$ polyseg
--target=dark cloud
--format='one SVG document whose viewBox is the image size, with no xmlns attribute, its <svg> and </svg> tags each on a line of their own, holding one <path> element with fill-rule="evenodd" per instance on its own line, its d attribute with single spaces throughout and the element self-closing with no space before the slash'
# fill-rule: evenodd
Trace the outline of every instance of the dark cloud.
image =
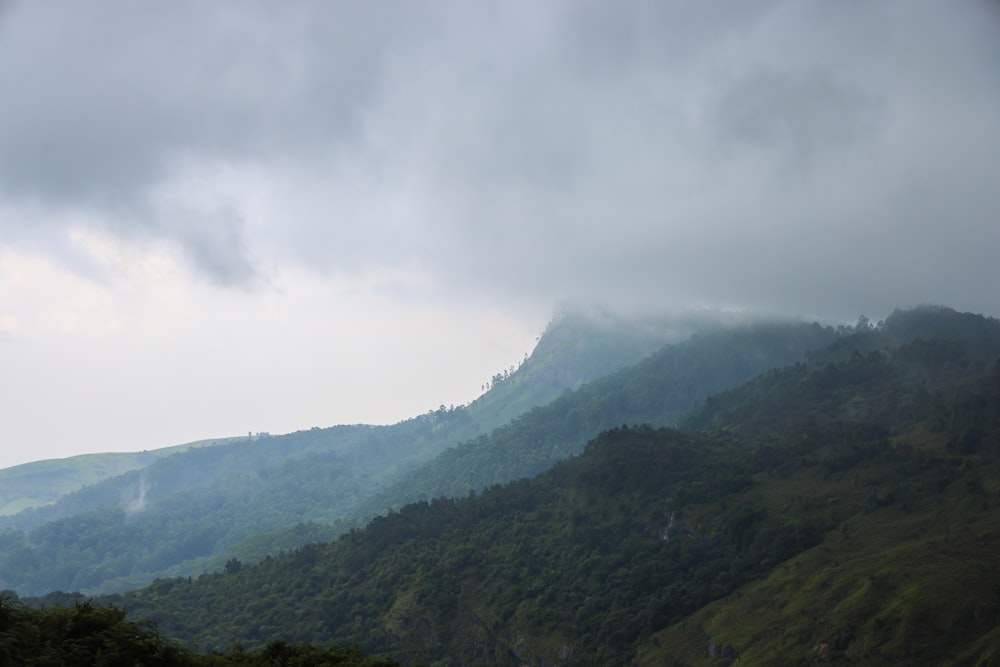
<svg viewBox="0 0 1000 667">
<path fill-rule="evenodd" d="M 18 2 L 0 16 L 0 84 L 8 94 L 0 118 L 0 191 L 9 201 L 96 210 L 106 229 L 125 237 L 170 239 L 216 283 L 255 284 L 262 265 L 298 263 L 352 275 L 386 266 L 409 267 L 468 294 L 684 305 L 716 304 L 849 315 L 930 300 L 1000 313 L 991 251 L 1000 241 L 993 215 L 1000 201 L 991 182 L 1000 154 L 997 7 L 988 2 L 690 2 L 412 3 L 175 3 L 151 5 L 106 0 L 93 5 Z M 184 164 L 216 165 L 242 174 L 243 191 L 214 187 L 211 167 L 187 173 Z M 6 234 L 19 234 L 17 222 L 0 222 Z M 199 190 L 194 204 L 184 188 Z"/>
<path fill-rule="evenodd" d="M 165 175 L 173 159 L 193 155 L 236 160 L 308 153 L 310 149 L 352 140 L 360 107 L 364 106 L 383 39 L 370 43 L 357 34 L 378 26 L 377 16 L 346 15 L 326 18 L 322 4 L 282 8 L 266 3 L 217 4 L 178 2 L 166 7 L 108 0 L 89 7 L 24 2 L 14 6 L 5 19 L 0 75 L 11 94 L 4 109 L 0 175 L 8 193 L 68 199 L 132 200 Z"/>
</svg>

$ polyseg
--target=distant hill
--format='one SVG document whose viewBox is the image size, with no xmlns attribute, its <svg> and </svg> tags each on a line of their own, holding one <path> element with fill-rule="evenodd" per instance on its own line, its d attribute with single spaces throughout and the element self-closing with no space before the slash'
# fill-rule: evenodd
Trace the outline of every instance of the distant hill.
<svg viewBox="0 0 1000 667">
<path fill-rule="evenodd" d="M 0 516 L 15 514 L 27 508 L 40 507 L 54 503 L 61 497 L 69 493 L 130 471 L 142 468 L 165 456 L 191 448 L 207 446 L 226 442 L 231 439 L 221 438 L 132 453 L 105 453 L 87 454 L 59 459 L 44 460 L 0 469 Z"/>
<path fill-rule="evenodd" d="M 137 455 L 120 459 L 136 465 L 128 471 L 67 493 L 68 485 L 48 496 L 43 507 L 25 488 L 7 502 L 36 507 L 0 519 L 0 558 L 0 585 L 33 595 L 56 589 L 98 592 L 140 586 L 158 577 L 195 574 L 220 567 L 229 553 L 260 556 L 339 534 L 341 522 L 357 513 L 363 501 L 448 447 L 467 441 L 506 423 L 514 413 L 554 399 L 567 390 L 637 360 L 688 329 L 671 320 L 624 320 L 606 315 L 569 313 L 550 324 L 532 355 L 517 369 L 499 375 L 488 392 L 468 406 L 442 408 L 390 426 L 344 425 L 277 436 L 262 435 L 223 442 L 214 447 L 176 451 L 167 456 Z M 43 471 L 58 465 L 80 472 L 79 461 L 34 463 L 26 469 Z M 53 477 L 40 482 L 58 488 Z"/>
<path fill-rule="evenodd" d="M 941 310 L 899 337 L 897 324 L 916 321 L 904 312 L 880 325 L 848 332 L 801 363 L 770 372 L 707 403 L 682 424 L 702 423 L 702 432 L 620 426 L 599 436 L 579 455 L 541 474 L 459 499 L 413 503 L 329 544 L 310 546 L 252 567 L 231 559 L 224 572 L 192 579 L 170 579 L 108 600 L 124 605 L 135 618 L 155 619 L 167 634 L 204 647 L 255 646 L 274 638 L 359 645 L 362 650 L 413 664 L 686 665 L 746 664 L 989 665 L 1000 655 L 1000 597 L 995 555 L 1000 533 L 1000 322 Z"/>
</svg>

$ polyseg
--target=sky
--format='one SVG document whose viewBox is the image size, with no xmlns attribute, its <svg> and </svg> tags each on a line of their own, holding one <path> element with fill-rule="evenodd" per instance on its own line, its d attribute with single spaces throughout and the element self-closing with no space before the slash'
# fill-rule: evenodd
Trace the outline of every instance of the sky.
<svg viewBox="0 0 1000 667">
<path fill-rule="evenodd" d="M 720 308 L 855 321 L 861 313 L 877 321 L 895 308 L 931 303 L 999 315 L 1000 3 L 986 0 L 848 0 L 597 1 L 593 0 L 264 1 L 0 0 L 0 466 L 94 451 L 133 451 L 250 432 L 280 433 L 340 423 L 388 423 L 475 398 L 484 382 L 528 353 L 558 306 L 585 303 L 626 312 Z"/>
</svg>

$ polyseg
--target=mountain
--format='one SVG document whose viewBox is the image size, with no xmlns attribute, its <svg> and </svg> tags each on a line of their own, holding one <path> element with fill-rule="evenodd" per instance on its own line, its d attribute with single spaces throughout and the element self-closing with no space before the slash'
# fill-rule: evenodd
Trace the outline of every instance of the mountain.
<svg viewBox="0 0 1000 667">
<path fill-rule="evenodd" d="M 712 394 L 745 381 L 768 370 L 803 360 L 808 352 L 830 344 L 839 335 L 832 329 L 809 323 L 783 321 L 727 326 L 714 323 L 682 342 L 667 345 L 640 362 L 583 385 L 547 405 L 534 408 L 503 427 L 441 453 L 437 458 L 415 469 L 363 505 L 369 516 L 409 502 L 442 496 L 457 497 L 518 478 L 534 476 L 559 461 L 579 453 L 594 434 L 624 424 L 646 424 L 671 427 L 684 414 Z"/>
<path fill-rule="evenodd" d="M 413 503 L 331 543 L 309 546 L 251 567 L 232 559 L 223 573 L 164 581 L 111 599 L 135 617 L 156 620 L 165 633 L 207 648 L 262 644 L 274 639 L 345 643 L 410 664 L 683 665 L 727 664 L 737 657 L 746 664 L 990 665 L 1000 656 L 1000 590 L 994 550 L 1000 539 L 1000 322 L 946 311 L 895 314 L 879 326 L 851 331 L 800 363 L 769 372 L 708 402 L 680 422 L 695 431 L 622 426 L 606 432 L 573 458 L 532 479 L 517 480 L 462 499 Z M 897 337 L 898 325 L 925 317 L 927 321 Z"/>
<path fill-rule="evenodd" d="M 539 340 L 531 355 L 521 365 L 496 374 L 490 379 L 490 390 L 468 406 L 468 411 L 492 425 L 486 432 L 502 425 L 537 406 L 546 405 L 567 391 L 574 390 L 586 383 L 637 362 L 668 344 L 685 340 L 698 331 L 723 325 L 725 320 L 718 315 L 690 313 L 679 316 L 644 316 L 626 317 L 605 311 L 566 309 L 555 317 Z"/>
<path fill-rule="evenodd" d="M 25 594 L 40 594 L 53 590 L 112 591 L 143 585 L 158 577 L 196 574 L 221 567 L 232 552 L 251 559 L 339 534 L 344 529 L 340 522 L 358 513 L 361 503 L 448 447 L 478 436 L 503 424 L 517 410 L 550 400 L 572 388 L 638 359 L 693 326 L 667 319 L 624 320 L 603 314 L 569 313 L 551 323 L 533 353 L 517 370 L 496 376 L 489 391 L 467 407 L 445 407 L 391 426 L 345 425 L 278 436 L 263 434 L 155 457 L 139 454 L 127 460 L 143 466 L 62 495 L 56 501 L 0 519 L 0 585 Z M 31 464 L 33 470 L 80 465 L 72 461 Z M 27 504 L 26 494 L 8 502 Z"/>
<path fill-rule="evenodd" d="M 0 516 L 13 515 L 25 509 L 41 507 L 54 503 L 63 496 L 79 489 L 148 465 L 162 457 L 194 447 L 208 446 L 226 441 L 226 439 L 200 441 L 142 452 L 85 454 L 61 459 L 39 461 L 0 469 Z"/>
</svg>

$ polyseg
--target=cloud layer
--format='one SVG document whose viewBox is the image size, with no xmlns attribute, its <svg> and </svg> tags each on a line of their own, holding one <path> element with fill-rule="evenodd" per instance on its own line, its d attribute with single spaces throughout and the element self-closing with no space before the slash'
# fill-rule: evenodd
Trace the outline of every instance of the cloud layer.
<svg viewBox="0 0 1000 667">
<path fill-rule="evenodd" d="M 15 1 L 0 18 L 0 83 L 8 94 L 0 122 L 0 191 L 14 211 L 32 205 L 43 212 L 26 223 L 10 214 L 0 224 L 6 237 L 64 236 L 83 210 L 92 224 L 137 243 L 166 238 L 208 279 L 224 285 L 258 286 L 276 266 L 299 265 L 350 277 L 406 268 L 438 284 L 506 298 L 528 293 L 551 299 L 719 304 L 842 314 L 933 300 L 1000 312 L 986 278 L 1000 237 L 993 177 L 1000 152 L 997 6 L 986 2 L 741 2 L 639 2 L 613 7 L 601 2 L 505 3 L 174 3 L 161 7 L 112 0 L 86 6 Z"/>
</svg>

